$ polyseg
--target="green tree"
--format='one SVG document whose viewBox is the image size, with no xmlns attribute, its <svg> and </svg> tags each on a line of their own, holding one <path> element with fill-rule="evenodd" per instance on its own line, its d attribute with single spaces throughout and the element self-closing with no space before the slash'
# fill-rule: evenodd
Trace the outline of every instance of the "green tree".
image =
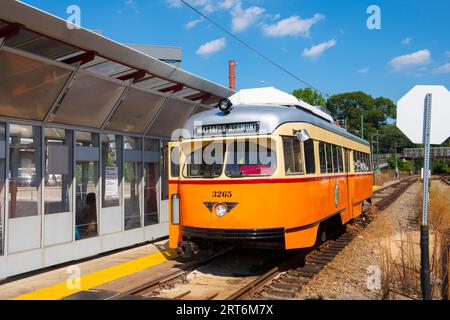
<svg viewBox="0 0 450 320">
<path fill-rule="evenodd" d="M 388 124 L 383 126 L 379 132 L 380 134 L 379 140 L 380 146 L 380 153 L 384 154 L 387 153 L 394 153 L 396 147 L 396 151 L 401 153 L 404 148 L 414 148 L 415 146 L 401 131 L 401 130 L 397 128 L 395 124 Z"/>
<path fill-rule="evenodd" d="M 396 106 L 391 100 L 383 97 L 375 98 L 363 92 L 359 91 L 357 92 L 353 92 L 338 94 L 329 98 L 327 102 L 327 108 L 335 119 L 344 123 L 344 125 L 348 131 L 356 135 L 361 136 L 361 116 L 363 117 L 364 127 L 364 137 L 367 141 L 378 130 L 387 124 L 388 119 L 395 119 L 396 111 Z"/>
<path fill-rule="evenodd" d="M 310 88 L 305 88 L 303 89 L 298 89 L 293 91 L 292 94 L 293 95 L 299 99 L 300 99 L 314 106 L 325 106 L 326 104 L 326 100 L 323 96 L 322 94 L 315 90 Z"/>
</svg>

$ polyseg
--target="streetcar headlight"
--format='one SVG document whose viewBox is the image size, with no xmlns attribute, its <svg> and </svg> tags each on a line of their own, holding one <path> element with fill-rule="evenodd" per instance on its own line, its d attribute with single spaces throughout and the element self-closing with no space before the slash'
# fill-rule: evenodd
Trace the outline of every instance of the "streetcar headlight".
<svg viewBox="0 0 450 320">
<path fill-rule="evenodd" d="M 221 99 L 218 104 L 218 108 L 223 112 L 225 113 L 229 113 L 231 110 L 233 106 L 232 102 L 229 99 L 225 98 L 223 99 Z"/>
<path fill-rule="evenodd" d="M 171 200 L 171 218 L 172 224 L 177 225 L 180 223 L 180 210 L 179 201 L 180 199 L 178 194 L 173 194 Z"/>
<path fill-rule="evenodd" d="M 226 205 L 222 203 L 218 204 L 217 204 L 214 209 L 215 213 L 218 217 L 222 217 L 228 213 L 228 209 Z"/>
</svg>

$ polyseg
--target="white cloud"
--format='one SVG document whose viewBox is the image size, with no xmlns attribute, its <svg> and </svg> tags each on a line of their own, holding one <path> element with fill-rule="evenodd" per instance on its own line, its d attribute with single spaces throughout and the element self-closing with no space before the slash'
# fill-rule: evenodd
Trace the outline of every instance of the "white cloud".
<svg viewBox="0 0 450 320">
<path fill-rule="evenodd" d="M 434 69 L 433 68 L 433 73 L 438 74 L 446 74 L 450 73 L 450 63 L 447 63 L 445 64 Z"/>
<path fill-rule="evenodd" d="M 365 68 L 360 69 L 356 72 L 359 74 L 362 75 L 367 75 L 369 72 L 369 68 L 367 67 Z"/>
<path fill-rule="evenodd" d="M 413 39 L 414 38 L 408 37 L 404 39 L 401 41 L 401 44 L 406 45 L 408 45 L 412 43 Z"/>
<path fill-rule="evenodd" d="M 261 16 L 265 11 L 265 9 L 255 6 L 256 7 L 251 7 L 247 9 L 243 9 L 239 2 L 231 11 L 232 21 L 232 32 L 240 32 L 245 30 L 258 21 L 261 17 Z"/>
<path fill-rule="evenodd" d="M 321 55 L 327 50 L 331 48 L 336 45 L 337 41 L 333 39 L 326 42 L 315 45 L 310 48 L 304 49 L 303 54 L 304 57 L 313 58 L 317 58 Z"/>
<path fill-rule="evenodd" d="M 314 16 L 308 19 L 302 19 L 298 16 L 292 16 L 286 19 L 278 21 L 277 23 L 270 25 L 265 25 L 263 28 L 264 34 L 268 36 L 278 37 L 281 36 L 299 36 L 297 35 L 309 36 L 310 30 L 313 25 L 325 19 L 325 16 L 321 14 L 315 14 Z"/>
<path fill-rule="evenodd" d="M 388 63 L 394 71 L 399 71 L 411 68 L 425 65 L 431 63 L 431 53 L 428 49 L 424 49 L 413 53 L 400 56 L 394 58 L 390 61 Z"/>
<path fill-rule="evenodd" d="M 210 54 L 216 53 L 222 50 L 226 47 L 227 43 L 225 38 L 221 38 L 206 43 L 200 46 L 196 52 L 198 55 L 205 56 L 212 55 Z"/>
<path fill-rule="evenodd" d="M 187 29 L 191 29 L 198 25 L 198 24 L 202 22 L 202 19 L 195 19 L 197 20 L 193 20 L 185 24 L 185 26 Z"/>
</svg>

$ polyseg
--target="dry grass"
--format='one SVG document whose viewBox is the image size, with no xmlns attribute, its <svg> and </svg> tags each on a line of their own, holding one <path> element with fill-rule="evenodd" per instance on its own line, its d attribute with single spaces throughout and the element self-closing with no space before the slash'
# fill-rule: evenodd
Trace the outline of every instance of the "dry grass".
<svg viewBox="0 0 450 320">
<path fill-rule="evenodd" d="M 399 225 L 395 236 L 389 235 L 381 238 L 380 243 L 382 278 L 382 298 L 387 299 L 392 298 L 393 294 L 399 294 L 410 298 L 417 299 L 421 297 L 420 278 L 420 235 L 418 231 L 414 231 L 404 225 Z M 442 294 L 441 290 L 443 280 L 448 278 L 447 264 L 449 236 L 450 226 L 450 195 L 439 189 L 434 185 L 430 192 L 429 218 L 430 226 L 430 273 L 433 298 L 440 299 Z M 423 201 L 422 192 L 422 188 L 416 196 L 414 205 L 415 213 L 415 220 L 411 223 L 417 226 L 421 224 L 422 208 Z"/>
</svg>

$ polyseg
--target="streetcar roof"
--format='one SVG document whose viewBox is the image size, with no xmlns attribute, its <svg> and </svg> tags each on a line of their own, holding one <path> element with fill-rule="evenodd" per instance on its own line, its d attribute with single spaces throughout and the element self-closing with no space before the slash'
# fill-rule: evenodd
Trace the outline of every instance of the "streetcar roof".
<svg viewBox="0 0 450 320">
<path fill-rule="evenodd" d="M 198 113 L 192 116 L 185 122 L 183 129 L 189 132 L 190 136 L 185 138 L 199 138 L 203 137 L 196 132 L 196 128 L 200 126 L 252 123 L 257 122 L 259 126 L 260 133 L 270 134 L 274 132 L 277 128 L 286 123 L 300 122 L 311 124 L 365 145 L 369 145 L 368 142 L 350 133 L 344 129 L 329 121 L 327 121 L 309 111 L 293 106 L 279 106 L 257 105 L 237 105 L 227 114 L 217 109 L 218 108 Z"/>
</svg>

